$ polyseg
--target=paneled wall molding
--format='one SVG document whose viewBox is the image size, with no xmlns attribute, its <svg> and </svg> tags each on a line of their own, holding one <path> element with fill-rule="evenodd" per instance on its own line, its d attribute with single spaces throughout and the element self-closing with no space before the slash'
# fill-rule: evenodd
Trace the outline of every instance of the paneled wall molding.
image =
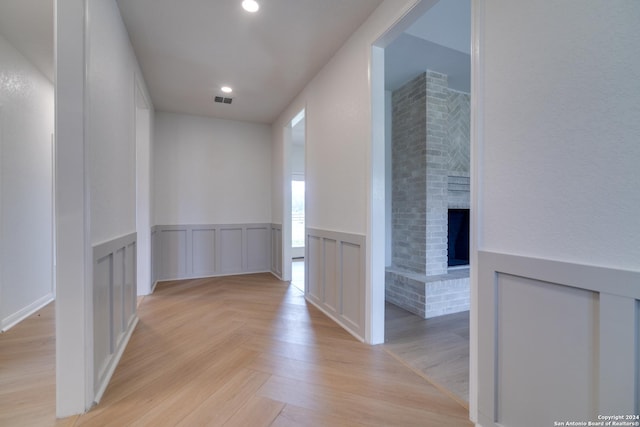
<svg viewBox="0 0 640 427">
<path fill-rule="evenodd" d="M 282 270 L 283 265 L 282 260 L 282 224 L 271 223 L 271 273 L 277 277 L 282 280 Z"/>
<path fill-rule="evenodd" d="M 138 321 L 136 306 L 137 289 L 136 288 L 137 234 L 133 233 L 93 246 L 93 368 L 94 400 L 98 403 L 105 390 L 132 333 Z"/>
<path fill-rule="evenodd" d="M 334 320 L 359 340 L 364 341 L 365 329 L 365 301 L 366 297 L 365 274 L 366 237 L 362 235 L 310 228 L 306 228 L 306 250 L 305 258 L 306 262 L 306 299 Z"/>
<path fill-rule="evenodd" d="M 478 312 L 479 408 L 479 421 L 482 426 L 519 426 L 552 425 L 554 421 L 597 421 L 598 414 L 640 414 L 640 272 L 484 251 L 478 251 L 478 305 L 482 309 Z M 556 404 L 559 395 L 563 396 L 561 405 Z M 523 363 L 529 367 L 522 370 Z"/>
<path fill-rule="evenodd" d="M 249 224 L 197 224 L 175 225 L 158 225 L 152 230 L 154 270 L 156 274 L 155 281 L 184 279 L 264 272 L 271 272 L 271 240 L 272 228 L 270 223 L 253 223 Z"/>
<path fill-rule="evenodd" d="M 564 285 L 629 298 L 640 299 L 640 271 L 625 270 L 559 261 L 486 251 L 479 251 L 480 261 L 490 261 L 501 272 L 512 274 L 518 272 L 525 277 L 533 277 L 539 280 L 554 283 L 560 283 Z"/>
</svg>

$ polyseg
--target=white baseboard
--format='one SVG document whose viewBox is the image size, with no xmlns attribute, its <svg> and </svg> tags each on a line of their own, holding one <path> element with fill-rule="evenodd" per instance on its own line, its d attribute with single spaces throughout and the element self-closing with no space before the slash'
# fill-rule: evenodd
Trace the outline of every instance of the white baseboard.
<svg viewBox="0 0 640 427">
<path fill-rule="evenodd" d="M 0 332 L 5 332 L 20 322 L 45 306 L 54 300 L 54 293 L 50 293 L 37 300 L 15 313 L 7 317 L 1 321 L 0 328 Z"/>
<path fill-rule="evenodd" d="M 277 273 L 272 270 L 273 271 L 270 271 L 271 274 L 279 280 L 282 281 L 284 281 L 284 278 L 283 280 L 282 275 L 277 274 Z"/>
</svg>

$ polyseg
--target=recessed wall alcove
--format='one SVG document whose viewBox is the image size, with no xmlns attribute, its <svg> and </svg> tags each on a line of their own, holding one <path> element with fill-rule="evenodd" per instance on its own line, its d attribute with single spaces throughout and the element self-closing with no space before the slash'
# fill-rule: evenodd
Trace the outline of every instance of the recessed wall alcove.
<svg viewBox="0 0 640 427">
<path fill-rule="evenodd" d="M 392 263 L 386 272 L 386 300 L 423 318 L 427 318 L 469 310 L 469 294 L 468 245 L 470 194 L 470 94 L 449 89 L 447 75 L 435 71 L 427 70 L 392 93 Z M 450 251 L 455 251 L 452 265 L 448 255 Z M 466 264 L 465 259 L 465 238 L 459 233 L 466 234 Z M 450 230 L 449 220 L 455 227 Z"/>
</svg>

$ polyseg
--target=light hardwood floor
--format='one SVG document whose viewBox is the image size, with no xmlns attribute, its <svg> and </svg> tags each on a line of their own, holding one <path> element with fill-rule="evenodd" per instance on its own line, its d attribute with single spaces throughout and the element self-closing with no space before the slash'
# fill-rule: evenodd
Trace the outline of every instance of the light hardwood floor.
<svg viewBox="0 0 640 427">
<path fill-rule="evenodd" d="M 423 375 L 442 390 L 448 393 L 462 404 L 468 407 L 469 393 L 469 311 L 427 319 L 423 319 L 392 304 L 386 302 L 385 323 L 385 348 L 393 355 L 419 374 Z"/>
<path fill-rule="evenodd" d="M 299 290 L 304 294 L 305 286 L 305 263 L 304 259 L 296 259 L 292 261 L 292 271 L 291 284 L 295 286 Z"/>
<path fill-rule="evenodd" d="M 55 335 L 54 304 L 52 303 L 4 333 L 0 334 L 0 426 L 44 426 L 73 426 L 74 418 L 56 421 L 55 416 Z"/>
<path fill-rule="evenodd" d="M 162 283 L 155 293 L 144 298 L 139 307 L 140 321 L 100 404 L 83 416 L 54 422 L 53 353 L 53 308 L 48 306 L 37 318 L 31 318 L 0 337 L 0 426 L 197 426 L 202 425 L 259 426 L 471 426 L 466 409 L 389 355 L 382 346 L 372 347 L 359 342 L 312 306 L 307 304 L 299 290 L 265 274 Z"/>
</svg>

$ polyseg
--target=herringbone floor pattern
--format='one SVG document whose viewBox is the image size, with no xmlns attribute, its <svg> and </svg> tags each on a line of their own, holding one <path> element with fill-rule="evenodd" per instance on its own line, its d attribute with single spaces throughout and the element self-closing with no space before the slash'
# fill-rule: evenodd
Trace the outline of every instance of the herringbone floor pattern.
<svg viewBox="0 0 640 427">
<path fill-rule="evenodd" d="M 360 343 L 316 309 L 306 303 L 300 290 L 265 274 L 162 283 L 139 307 L 140 321 L 100 404 L 87 414 L 58 422 L 62 426 L 406 426 L 470 426 L 465 409 L 390 356 L 381 346 L 373 347 Z M 49 326 L 39 326 L 46 334 L 20 340 L 22 324 L 0 337 L 0 425 L 43 426 L 54 425 L 52 308 L 47 308 L 37 321 L 48 317 Z M 16 363 L 31 366 L 23 372 L 13 368 Z M 15 357 L 31 359 L 27 362 L 15 361 Z"/>
</svg>

